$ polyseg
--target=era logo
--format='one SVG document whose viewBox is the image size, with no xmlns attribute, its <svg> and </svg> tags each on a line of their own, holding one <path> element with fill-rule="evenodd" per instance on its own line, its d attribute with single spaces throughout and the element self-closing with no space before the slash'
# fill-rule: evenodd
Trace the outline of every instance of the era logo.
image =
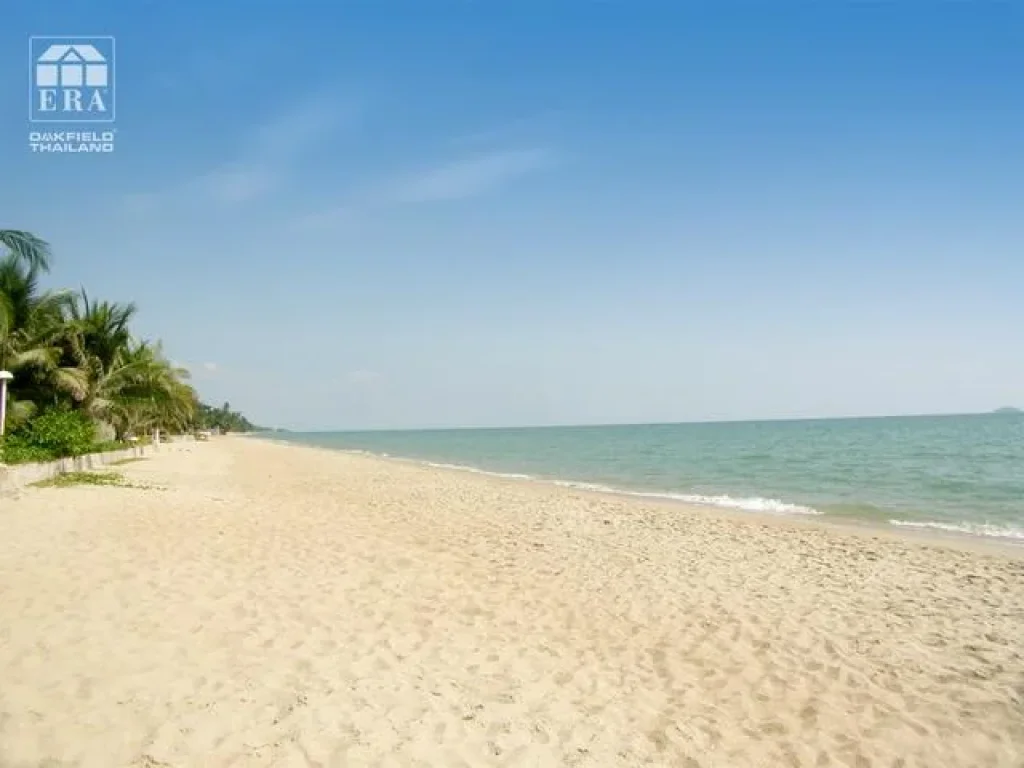
<svg viewBox="0 0 1024 768">
<path fill-rule="evenodd" d="M 30 95 L 30 122 L 113 122 L 115 109 L 114 92 L 114 39 L 109 37 L 75 38 L 31 37 L 30 42 L 31 70 Z"/>
</svg>

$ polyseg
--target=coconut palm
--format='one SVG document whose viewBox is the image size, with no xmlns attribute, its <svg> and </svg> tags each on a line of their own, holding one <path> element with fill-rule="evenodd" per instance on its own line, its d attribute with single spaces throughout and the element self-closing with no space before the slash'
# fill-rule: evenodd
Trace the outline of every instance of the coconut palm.
<svg viewBox="0 0 1024 768">
<path fill-rule="evenodd" d="M 18 230 L 8 230 L 0 229 L 0 245 L 14 257 L 15 261 L 31 269 L 45 272 L 49 271 L 51 256 L 51 251 L 48 243 L 30 232 Z M 0 256 L 5 255 L 0 250 Z"/>
<path fill-rule="evenodd" d="M 76 371 L 61 365 L 61 341 L 65 326 L 65 314 L 69 306 L 69 295 L 61 292 L 40 292 L 38 284 L 39 268 L 24 263 L 20 256 L 12 253 L 0 260 L 0 370 L 8 370 L 16 375 L 10 389 L 9 420 L 11 425 L 16 425 L 31 416 L 38 404 L 51 401 L 72 390 L 77 380 Z"/>
<path fill-rule="evenodd" d="M 96 423 L 111 425 L 118 440 L 133 431 L 158 427 L 185 427 L 192 417 L 195 398 L 193 390 L 184 383 L 188 372 L 173 366 L 165 358 L 159 345 L 135 340 L 130 334 L 127 324 L 134 312 L 134 305 L 105 302 L 91 303 L 83 292 L 72 305 L 66 329 L 69 352 L 75 364 L 75 375 L 68 380 L 77 407 Z"/>
<path fill-rule="evenodd" d="M 72 346 L 88 352 L 97 362 L 107 367 L 112 366 L 117 355 L 130 344 L 132 337 L 129 325 L 137 311 L 136 306 L 132 303 L 97 301 L 91 299 L 83 288 L 79 293 L 74 295 L 69 302 L 67 328 Z"/>
<path fill-rule="evenodd" d="M 183 431 L 204 422 L 210 408 L 201 404 L 185 370 L 174 365 L 165 356 L 159 344 L 138 340 L 132 335 L 130 325 L 137 311 L 133 303 L 96 301 L 83 290 L 78 293 L 42 291 L 38 280 L 50 267 L 50 245 L 33 234 L 18 230 L 0 230 L 0 368 L 16 374 L 9 391 L 8 426 L 15 429 L 38 411 L 54 406 L 71 407 L 119 439 L 129 434 L 152 429 Z M 229 413 L 225 403 L 223 420 L 242 430 L 253 428 L 240 414 Z"/>
<path fill-rule="evenodd" d="M 123 350 L 114 371 L 101 385 L 102 408 L 120 438 L 126 434 L 157 429 L 181 432 L 190 425 L 194 417 L 197 398 L 195 391 L 187 383 L 188 371 L 174 366 L 164 357 L 159 344 L 133 342 Z"/>
</svg>

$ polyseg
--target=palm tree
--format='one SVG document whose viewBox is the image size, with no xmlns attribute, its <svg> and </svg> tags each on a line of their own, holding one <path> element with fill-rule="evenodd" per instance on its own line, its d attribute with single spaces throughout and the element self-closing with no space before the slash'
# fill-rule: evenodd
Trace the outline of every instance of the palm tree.
<svg viewBox="0 0 1024 768">
<path fill-rule="evenodd" d="M 68 307 L 68 330 L 75 341 L 102 365 L 109 367 L 113 364 L 117 355 L 128 346 L 132 338 L 129 325 L 138 310 L 133 303 L 98 301 L 91 300 L 83 288 L 79 293 L 73 296 Z"/>
<path fill-rule="evenodd" d="M 0 229 L 0 245 L 14 257 L 15 261 L 31 269 L 43 272 L 49 272 L 51 257 L 51 250 L 48 243 L 30 232 L 18 230 L 8 230 Z M 1 250 L 0 255 L 4 255 Z"/>
<path fill-rule="evenodd" d="M 134 304 L 107 302 L 92 302 L 83 290 L 70 303 L 66 334 L 67 350 L 76 372 L 67 379 L 77 407 L 99 425 L 106 424 L 113 428 L 115 437 L 120 439 L 130 432 L 157 427 L 184 428 L 194 415 L 195 393 L 186 383 L 187 371 L 170 365 L 158 345 L 133 339 L 128 324 L 136 312 Z"/>
<path fill-rule="evenodd" d="M 174 366 L 164 357 L 159 344 L 144 342 L 133 342 L 122 351 L 117 366 L 100 385 L 100 392 L 106 415 L 113 425 L 119 438 L 127 434 L 149 430 L 181 431 L 189 427 L 193 420 L 198 399 L 194 390 L 187 383 L 188 371 Z M 94 411 L 98 402 L 94 400 Z"/>
<path fill-rule="evenodd" d="M 129 326 L 136 313 L 135 304 L 92 300 L 83 289 L 80 293 L 41 291 L 38 278 L 50 268 L 50 248 L 46 241 L 22 230 L 0 230 L 0 368 L 16 373 L 9 391 L 8 425 L 15 427 L 33 416 L 37 410 L 55 406 L 72 407 L 96 423 L 107 425 L 119 439 L 130 433 L 157 428 L 172 431 L 187 430 L 214 412 L 220 420 L 246 429 L 251 427 L 241 414 L 232 413 L 226 402 L 220 411 L 201 404 L 185 369 L 176 367 L 165 357 L 159 344 L 134 339 Z"/>
<path fill-rule="evenodd" d="M 37 405 L 54 399 L 75 388 L 76 375 L 73 370 L 61 365 L 61 345 L 66 311 L 69 305 L 69 295 L 61 292 L 40 292 L 38 284 L 39 267 L 24 264 L 20 256 L 12 252 L 0 260 L 0 370 L 10 370 L 16 376 L 10 387 L 9 422 L 14 426 L 31 416 Z"/>
</svg>

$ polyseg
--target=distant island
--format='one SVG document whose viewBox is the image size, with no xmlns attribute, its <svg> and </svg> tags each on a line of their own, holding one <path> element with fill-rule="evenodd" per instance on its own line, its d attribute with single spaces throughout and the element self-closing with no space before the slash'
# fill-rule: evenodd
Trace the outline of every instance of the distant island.
<svg viewBox="0 0 1024 768">
<path fill-rule="evenodd" d="M 993 413 L 998 414 L 1020 414 L 1024 413 L 1024 410 L 1015 407 L 1007 406 L 996 409 Z"/>
</svg>

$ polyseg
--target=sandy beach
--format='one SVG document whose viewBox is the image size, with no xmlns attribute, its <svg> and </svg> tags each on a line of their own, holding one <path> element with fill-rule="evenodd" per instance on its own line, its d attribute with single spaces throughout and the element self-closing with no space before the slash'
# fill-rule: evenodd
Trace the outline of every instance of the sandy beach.
<svg viewBox="0 0 1024 768">
<path fill-rule="evenodd" d="M 697 766 L 1016 767 L 1024 766 L 1024 561 L 1020 555 L 653 503 L 243 438 L 193 444 L 118 468 L 135 487 L 32 488 L 0 502 L 0 766 L 136 766 L 470 766 Z"/>
</svg>

